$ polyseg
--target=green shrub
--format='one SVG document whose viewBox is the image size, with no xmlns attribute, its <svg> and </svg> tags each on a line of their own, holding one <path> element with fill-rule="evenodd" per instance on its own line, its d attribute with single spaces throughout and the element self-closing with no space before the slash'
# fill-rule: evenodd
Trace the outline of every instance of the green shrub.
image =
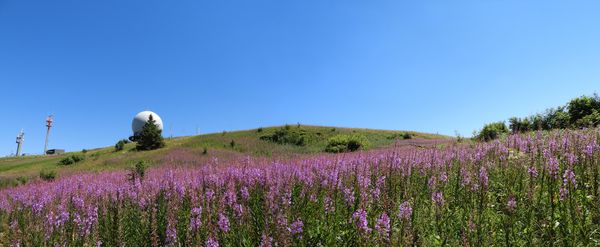
<svg viewBox="0 0 600 247">
<path fill-rule="evenodd" d="M 47 181 L 53 181 L 57 176 L 57 172 L 53 170 L 41 170 L 39 176 L 42 180 Z"/>
<path fill-rule="evenodd" d="M 404 132 L 406 133 L 395 133 L 387 137 L 387 139 L 392 140 L 403 139 L 401 140 L 412 139 L 412 135 L 410 133 Z"/>
<path fill-rule="evenodd" d="M 60 160 L 58 164 L 59 165 L 65 166 L 74 164 L 82 161 L 85 160 L 85 156 L 81 155 L 73 154 L 73 155 L 66 157 Z"/>
<path fill-rule="evenodd" d="M 257 133 L 259 133 L 263 132 L 263 128 L 261 127 L 260 127 L 257 129 Z"/>
<path fill-rule="evenodd" d="M 482 130 L 478 133 L 477 138 L 478 139 L 482 141 L 488 141 L 493 140 L 499 137 L 504 134 L 508 133 L 509 131 L 504 122 L 496 122 L 494 123 L 486 124 Z"/>
<path fill-rule="evenodd" d="M 123 140 L 119 140 L 115 145 L 115 152 L 122 151 L 124 148 L 125 144 L 129 143 L 130 142 L 126 139 L 121 139 Z"/>
<path fill-rule="evenodd" d="M 360 149 L 366 149 L 369 145 L 368 141 L 364 136 L 360 135 L 353 134 L 351 135 L 337 135 L 330 138 L 327 143 L 324 151 L 332 153 L 351 152 L 356 151 Z"/>
<path fill-rule="evenodd" d="M 291 129 L 289 125 L 285 125 L 284 127 L 276 130 L 273 134 L 269 135 L 261 136 L 259 139 L 274 142 L 280 144 L 288 144 L 300 146 L 304 146 L 312 139 L 316 138 L 311 133 L 307 132 L 301 128 Z"/>
<path fill-rule="evenodd" d="M 230 147 L 233 148 L 234 148 L 236 144 L 234 140 L 232 139 L 230 143 Z"/>
<path fill-rule="evenodd" d="M 85 154 L 89 151 L 86 149 L 82 149 L 81 153 L 82 152 L 84 154 Z"/>
<path fill-rule="evenodd" d="M 29 177 L 24 176 L 20 176 L 16 178 L 16 181 L 20 184 L 25 184 L 29 181 Z"/>
<path fill-rule="evenodd" d="M 208 149 L 209 148 L 205 147 L 204 146 L 202 154 L 204 155 L 208 154 Z"/>
<path fill-rule="evenodd" d="M 145 172 L 148 165 L 147 161 L 141 160 L 134 164 L 134 166 L 129 169 L 128 179 L 133 182 L 134 181 L 137 179 L 142 180 L 145 176 Z"/>
</svg>

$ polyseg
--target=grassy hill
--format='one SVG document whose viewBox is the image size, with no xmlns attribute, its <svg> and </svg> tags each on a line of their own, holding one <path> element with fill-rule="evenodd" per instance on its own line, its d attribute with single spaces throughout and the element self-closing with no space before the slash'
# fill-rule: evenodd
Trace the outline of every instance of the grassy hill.
<svg viewBox="0 0 600 247">
<path fill-rule="evenodd" d="M 216 158 L 222 161 L 241 158 L 250 155 L 255 157 L 276 158 L 288 158 L 319 153 L 325 149 L 328 139 L 334 136 L 342 134 L 358 134 L 366 137 L 369 143 L 369 149 L 376 149 L 392 145 L 407 133 L 414 139 L 450 139 L 446 136 L 406 131 L 397 131 L 349 128 L 297 125 L 291 126 L 280 126 L 239 131 L 216 133 L 195 136 L 181 137 L 166 139 L 166 147 L 158 150 L 141 152 L 135 151 L 135 143 L 127 143 L 124 150 L 116 152 L 114 147 L 108 147 L 89 150 L 85 152 L 73 152 L 52 156 L 33 156 L 0 158 L 0 187 L 13 185 L 37 178 L 41 171 L 57 171 L 58 176 L 87 171 L 101 171 L 127 168 L 139 160 L 146 160 L 152 165 L 166 164 L 177 165 L 201 165 Z M 278 134 L 290 135 L 293 140 L 301 140 L 301 145 L 273 141 L 271 137 Z M 71 155 L 77 155 L 85 157 L 83 161 L 67 166 L 58 165 L 59 161 Z"/>
</svg>

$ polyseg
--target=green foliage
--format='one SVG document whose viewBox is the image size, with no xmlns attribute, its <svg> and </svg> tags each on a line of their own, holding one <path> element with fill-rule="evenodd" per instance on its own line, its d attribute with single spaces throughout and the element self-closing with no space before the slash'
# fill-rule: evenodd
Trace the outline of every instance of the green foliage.
<svg viewBox="0 0 600 247">
<path fill-rule="evenodd" d="M 257 129 L 257 133 L 259 133 L 263 132 L 263 128 L 261 127 L 260 127 Z"/>
<path fill-rule="evenodd" d="M 582 123 L 585 124 L 585 121 L 579 122 L 578 121 L 589 115 L 593 114 L 594 110 L 600 111 L 600 99 L 595 93 L 593 97 L 584 96 L 571 100 L 568 104 L 568 112 L 570 116 L 571 124 L 577 127 L 589 127 L 587 126 L 582 126 L 578 124 Z"/>
<path fill-rule="evenodd" d="M 145 177 L 146 169 L 148 166 L 148 162 L 143 160 L 137 162 L 129 169 L 128 178 L 129 180 L 133 182 L 134 181 L 137 179 L 141 180 Z"/>
<path fill-rule="evenodd" d="M 136 148 L 138 151 L 149 150 L 153 150 L 161 148 L 165 146 L 164 140 L 162 136 L 162 132 L 157 125 L 151 114 L 148 121 L 145 124 L 142 130 L 137 137 L 137 143 Z"/>
<path fill-rule="evenodd" d="M 595 127 L 600 125 L 600 118 L 599 114 L 600 110 L 600 98 L 596 93 L 592 96 L 583 96 L 573 99 L 564 106 L 548 109 L 542 114 L 537 114 L 522 118 L 513 117 L 509 119 L 509 127 L 512 133 L 521 133 L 529 131 L 576 128 L 580 128 Z"/>
<path fill-rule="evenodd" d="M 29 177 L 24 176 L 20 176 L 16 178 L 16 181 L 20 184 L 25 184 L 29 181 Z"/>
<path fill-rule="evenodd" d="M 42 180 L 47 181 L 53 181 L 57 176 L 57 172 L 54 170 L 41 170 L 39 174 L 39 176 Z"/>
<path fill-rule="evenodd" d="M 82 149 L 81 153 L 82 152 L 84 154 L 85 154 L 89 151 L 86 149 Z"/>
<path fill-rule="evenodd" d="M 337 135 L 330 138 L 327 143 L 324 151 L 332 153 L 351 152 L 356 151 L 360 149 L 365 149 L 368 147 L 369 143 L 367 139 L 364 136 L 355 134 L 349 135 Z"/>
<path fill-rule="evenodd" d="M 261 136 L 259 139 L 274 142 L 280 144 L 289 144 L 293 145 L 302 146 L 306 145 L 310 140 L 315 138 L 312 133 L 306 131 L 299 127 L 295 129 L 291 129 L 290 125 L 285 125 L 284 127 L 276 130 L 273 134 L 269 135 Z"/>
<path fill-rule="evenodd" d="M 482 130 L 478 133 L 477 138 L 478 139 L 482 141 L 488 141 L 493 140 L 509 132 L 504 122 L 496 122 L 494 123 L 486 124 Z"/>
<path fill-rule="evenodd" d="M 402 133 L 395 133 L 391 135 L 388 136 L 387 139 L 392 140 L 401 140 L 412 139 L 412 135 L 410 133 L 406 132 Z"/>
<path fill-rule="evenodd" d="M 74 154 L 60 160 L 58 164 L 58 165 L 65 166 L 74 164 L 82 161 L 85 160 L 85 156 L 84 155 L 80 155 Z"/>
<path fill-rule="evenodd" d="M 208 154 L 208 148 L 207 147 L 203 147 L 203 151 L 202 154 L 204 155 Z"/>
<path fill-rule="evenodd" d="M 129 140 L 125 139 L 121 139 L 123 140 L 119 140 L 115 145 L 115 152 L 122 151 L 124 148 L 125 144 L 129 143 Z"/>
<path fill-rule="evenodd" d="M 234 140 L 232 139 L 230 142 L 230 147 L 233 149 L 234 148 L 236 144 Z"/>
<path fill-rule="evenodd" d="M 576 121 L 575 126 L 580 127 L 578 128 L 590 127 L 594 127 L 599 125 L 600 123 L 600 114 L 597 109 L 592 109 L 592 112 L 588 115 L 587 115 Z"/>
</svg>

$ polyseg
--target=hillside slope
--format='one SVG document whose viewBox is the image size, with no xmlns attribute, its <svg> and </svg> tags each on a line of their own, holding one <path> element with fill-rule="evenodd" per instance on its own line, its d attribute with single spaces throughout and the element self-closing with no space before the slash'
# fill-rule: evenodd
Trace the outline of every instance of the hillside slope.
<svg viewBox="0 0 600 247">
<path fill-rule="evenodd" d="M 74 152 L 53 156 L 35 156 L 0 158 L 0 187 L 9 186 L 24 181 L 36 179 L 41 170 L 48 170 L 57 171 L 59 175 L 64 175 L 87 171 L 101 171 L 126 168 L 140 160 L 146 160 L 152 165 L 168 164 L 175 165 L 200 165 L 215 159 L 223 161 L 242 158 L 248 155 L 259 157 L 282 159 L 314 154 L 323 152 L 329 138 L 342 134 L 356 134 L 363 135 L 370 142 L 369 149 L 375 149 L 390 146 L 402 139 L 404 133 L 410 134 L 412 141 L 425 140 L 448 140 L 452 139 L 446 136 L 408 131 L 397 131 L 315 126 L 296 125 L 292 126 L 280 126 L 239 131 L 216 133 L 195 136 L 181 137 L 166 139 L 166 147 L 158 150 L 141 152 L 135 151 L 135 143 L 128 143 L 123 151 L 115 152 L 114 147 L 108 147 L 89 150 L 85 152 Z M 282 129 L 294 135 L 303 137 L 303 145 L 281 144 L 266 139 Z M 59 161 L 73 154 L 85 156 L 85 160 L 71 165 L 63 166 L 58 165 Z"/>
</svg>

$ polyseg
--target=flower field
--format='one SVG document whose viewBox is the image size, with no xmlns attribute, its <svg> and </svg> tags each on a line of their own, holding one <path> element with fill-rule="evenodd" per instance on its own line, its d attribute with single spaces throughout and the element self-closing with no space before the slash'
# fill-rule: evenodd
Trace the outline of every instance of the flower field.
<svg viewBox="0 0 600 247">
<path fill-rule="evenodd" d="M 0 237 L 4 245 L 43 246 L 405 246 L 414 244 L 424 246 L 501 246 L 600 245 L 599 156 L 600 129 L 575 131 L 537 132 L 525 135 L 514 135 L 495 142 L 449 145 L 442 148 L 407 147 L 348 154 L 315 156 L 310 158 L 281 161 L 257 161 L 249 157 L 230 164 L 219 164 L 218 159 L 199 167 L 179 167 L 167 165 L 149 170 L 143 178 L 128 179 L 127 171 L 75 175 L 52 182 L 39 182 L 0 191 Z"/>
</svg>

